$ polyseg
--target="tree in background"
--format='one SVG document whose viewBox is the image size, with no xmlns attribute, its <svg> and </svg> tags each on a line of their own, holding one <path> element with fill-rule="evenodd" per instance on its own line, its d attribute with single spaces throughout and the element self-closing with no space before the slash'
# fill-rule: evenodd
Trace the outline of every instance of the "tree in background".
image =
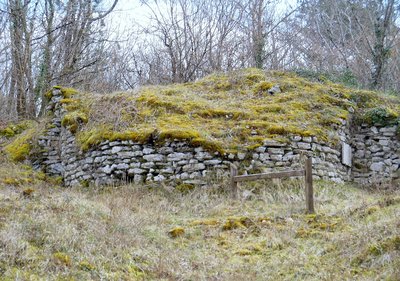
<svg viewBox="0 0 400 281">
<path fill-rule="evenodd" d="M 400 91 L 400 38 L 399 0 L 300 0 L 292 7 L 275 0 L 139 0 L 148 11 L 148 20 L 145 24 L 132 21 L 130 28 L 118 34 L 106 19 L 114 9 L 118 0 L 3 0 L 0 4 L 0 102 L 5 105 L 0 110 L 1 115 L 23 118 L 37 116 L 46 106 L 44 94 L 51 86 L 59 84 L 102 93 L 130 89 L 147 84 L 161 84 L 193 81 L 215 71 L 228 71 L 240 68 L 255 67 L 270 70 L 306 70 L 301 73 L 322 73 L 351 85 L 389 91 Z"/>
<path fill-rule="evenodd" d="M 298 16 L 297 27 L 307 42 L 308 48 L 302 50 L 306 61 L 305 65 L 320 71 L 330 71 L 353 72 L 362 86 L 374 89 L 394 88 L 399 90 L 394 79 L 386 79 L 392 76 L 387 71 L 397 69 L 399 33 L 399 1 L 393 0 L 354 0 L 350 1 L 346 0 L 331 1 L 327 0 L 310 0 L 302 2 L 302 8 Z M 304 44 L 297 45 L 302 48 Z"/>
<path fill-rule="evenodd" d="M 1 46 L 2 58 L 0 68 L 2 72 L 1 92 L 6 93 L 9 101 L 8 106 L 8 113 L 19 118 L 35 117 L 45 105 L 44 93 L 53 85 L 58 84 L 69 86 L 81 85 L 90 82 L 91 77 L 95 76 L 99 69 L 95 67 L 102 59 L 104 47 L 103 43 L 107 39 L 102 21 L 115 7 L 117 0 L 115 0 L 107 10 L 101 11 L 101 0 L 9 0 L 1 6 L 2 28 L 9 31 L 8 36 L 2 37 Z"/>
</svg>

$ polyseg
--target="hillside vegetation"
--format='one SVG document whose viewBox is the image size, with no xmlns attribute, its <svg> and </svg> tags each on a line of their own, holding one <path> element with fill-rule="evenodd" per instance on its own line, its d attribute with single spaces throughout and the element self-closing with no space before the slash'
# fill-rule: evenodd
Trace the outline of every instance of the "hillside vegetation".
<svg viewBox="0 0 400 281">
<path fill-rule="evenodd" d="M 44 130 L 47 121 L 6 124 L 0 129 L 0 280 L 308 280 L 398 280 L 400 272 L 400 194 L 398 186 L 389 186 L 374 190 L 363 189 L 356 186 L 317 182 L 315 187 L 316 215 L 305 215 L 303 181 L 260 182 L 240 185 L 241 200 L 232 200 L 225 191 L 229 184 L 227 178 L 210 178 L 206 186 L 199 188 L 183 185 L 174 188 L 165 184 L 94 188 L 62 188 L 59 178 L 51 178 L 19 162 L 36 153 L 33 144 L 38 133 Z M 67 113 L 62 123 L 76 133 L 84 149 L 105 139 L 121 138 L 156 142 L 171 138 L 183 139 L 221 152 L 257 146 L 264 138 L 274 138 L 284 141 L 292 134 L 311 135 L 330 141 L 330 133 L 336 125 L 348 120 L 348 108 L 354 108 L 358 122 L 397 122 L 399 102 L 370 92 L 353 90 L 327 82 L 309 82 L 292 74 L 266 73 L 251 69 L 228 74 L 212 75 L 194 83 L 144 88 L 136 92 L 101 95 L 80 93 L 62 87 Z M 282 92 L 271 95 L 267 91 L 278 84 Z"/>
<path fill-rule="evenodd" d="M 13 164 L 0 155 L 3 164 L 0 168 L 0 272 L 1 280 L 353 280 L 397 280 L 400 275 L 400 191 L 372 191 L 360 189 L 350 185 L 339 185 L 321 182 L 316 185 L 316 199 L 317 215 L 305 215 L 302 182 L 295 181 L 278 183 L 262 182 L 252 185 L 242 185 L 241 189 L 252 195 L 237 201 L 231 200 L 224 190 L 227 186 L 226 179 L 213 179 L 205 189 L 174 189 L 163 185 L 110 187 L 101 189 L 75 188 L 61 188 L 56 181 L 32 170 L 27 166 Z"/>
<path fill-rule="evenodd" d="M 338 84 L 334 84 L 322 77 L 314 83 L 292 73 L 272 72 L 265 72 L 255 69 L 246 69 L 225 74 L 215 74 L 191 83 L 144 87 L 136 91 L 103 95 L 78 93 L 71 89 L 62 89 L 65 98 L 61 101 L 68 111 L 62 123 L 76 133 L 83 150 L 104 140 L 127 139 L 143 142 L 162 142 L 167 139 L 184 139 L 196 146 L 202 146 L 214 151 L 225 152 L 250 150 L 262 144 L 263 140 L 271 138 L 287 142 L 289 135 L 312 136 L 333 143 L 337 141 L 332 133 L 338 126 L 350 121 L 350 113 L 355 112 L 356 122 L 385 124 L 399 122 L 400 101 L 374 92 L 351 89 Z"/>
</svg>

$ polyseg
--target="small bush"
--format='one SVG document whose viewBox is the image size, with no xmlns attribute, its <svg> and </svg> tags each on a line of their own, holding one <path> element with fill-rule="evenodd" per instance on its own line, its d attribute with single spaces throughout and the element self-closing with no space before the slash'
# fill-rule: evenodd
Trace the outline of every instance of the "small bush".
<svg viewBox="0 0 400 281">
<path fill-rule="evenodd" d="M 380 107 L 376 108 L 371 109 L 364 113 L 364 116 L 362 117 L 362 121 L 367 122 L 367 123 L 372 125 L 376 124 L 383 125 L 383 126 L 397 124 L 395 123 L 399 122 L 399 118 L 398 114 L 391 110 L 386 108 Z"/>
</svg>

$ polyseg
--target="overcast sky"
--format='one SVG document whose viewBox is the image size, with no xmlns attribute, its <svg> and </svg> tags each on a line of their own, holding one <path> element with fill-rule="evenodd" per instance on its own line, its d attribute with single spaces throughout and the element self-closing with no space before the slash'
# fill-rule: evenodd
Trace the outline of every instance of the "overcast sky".
<svg viewBox="0 0 400 281">
<path fill-rule="evenodd" d="M 145 26 L 148 21 L 149 13 L 149 9 L 145 5 L 141 5 L 139 0 L 119 0 L 117 5 L 112 14 L 108 17 L 108 21 L 120 31 L 122 32 L 131 26 L 133 21 Z M 278 7 L 282 7 L 282 11 L 283 10 L 290 5 L 295 6 L 296 4 L 296 0 L 283 0 L 278 2 Z M 106 3 L 108 2 L 106 9 L 110 6 L 113 0 L 107 0 Z"/>
<path fill-rule="evenodd" d="M 113 25 L 117 27 L 122 31 L 127 28 L 132 24 L 132 21 L 143 23 L 143 21 L 147 21 L 148 9 L 140 4 L 139 0 L 119 0 L 117 5 L 113 12 L 108 19 Z"/>
</svg>

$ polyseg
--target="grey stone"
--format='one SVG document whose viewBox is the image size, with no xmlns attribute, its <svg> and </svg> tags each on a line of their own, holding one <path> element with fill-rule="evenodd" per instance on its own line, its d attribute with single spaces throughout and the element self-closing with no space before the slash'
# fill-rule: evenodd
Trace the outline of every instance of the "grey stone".
<svg viewBox="0 0 400 281">
<path fill-rule="evenodd" d="M 141 175 L 136 174 L 134 177 L 134 182 L 136 183 L 140 183 L 144 181 L 144 177 Z"/>
<path fill-rule="evenodd" d="M 265 140 L 263 144 L 264 146 L 269 147 L 282 147 L 287 146 L 285 145 L 287 144 L 283 143 L 273 140 Z"/>
<path fill-rule="evenodd" d="M 384 160 L 384 163 L 389 166 L 393 165 L 392 164 L 392 163 L 391 159 L 388 159 Z"/>
<path fill-rule="evenodd" d="M 240 153 L 240 151 L 237 155 L 238 159 L 240 160 L 244 160 L 246 156 L 246 153 Z"/>
<path fill-rule="evenodd" d="M 213 158 L 211 154 L 207 152 L 203 152 L 199 151 L 201 152 L 197 152 L 195 155 L 196 158 L 201 161 L 204 160 L 208 160 Z"/>
<path fill-rule="evenodd" d="M 284 156 L 280 155 L 274 154 L 276 155 L 271 155 L 270 158 L 271 160 L 278 161 L 282 161 L 283 157 Z"/>
<path fill-rule="evenodd" d="M 174 172 L 174 171 L 171 167 L 168 167 L 159 171 L 162 173 L 165 174 L 173 174 Z"/>
<path fill-rule="evenodd" d="M 282 157 L 282 161 L 291 161 L 294 157 L 293 152 L 289 152 L 287 153 Z"/>
<path fill-rule="evenodd" d="M 146 154 L 144 155 L 148 154 L 152 154 L 155 150 L 151 148 L 147 148 L 149 147 L 143 149 L 143 154 Z"/>
<path fill-rule="evenodd" d="M 281 148 L 268 148 L 267 151 L 268 149 L 268 153 L 273 154 L 284 154 L 284 150 Z"/>
<path fill-rule="evenodd" d="M 383 169 L 385 164 L 383 162 L 379 162 L 377 163 L 373 163 L 370 167 L 371 170 L 377 172 L 382 171 Z"/>
<path fill-rule="evenodd" d="M 100 171 L 105 173 L 107 174 L 111 174 L 111 173 L 113 170 L 110 165 L 109 165 L 102 167 L 99 169 Z"/>
<path fill-rule="evenodd" d="M 189 164 L 182 167 L 184 168 L 182 168 L 184 172 L 191 172 L 196 171 L 203 170 L 207 167 L 202 163 L 197 163 L 199 164 Z"/>
<path fill-rule="evenodd" d="M 100 163 L 106 161 L 108 157 L 106 156 L 101 156 L 103 157 L 98 157 L 94 158 L 94 163 Z"/>
<path fill-rule="evenodd" d="M 132 168 L 134 169 L 129 169 L 128 171 L 128 175 L 142 174 L 146 172 L 146 170 L 138 168 Z"/>
<path fill-rule="evenodd" d="M 301 136 L 293 136 L 292 135 L 291 140 L 297 142 L 301 140 L 302 139 Z"/>
<path fill-rule="evenodd" d="M 175 152 L 177 153 L 172 153 L 167 156 L 167 160 L 170 161 L 178 161 L 190 159 L 192 158 L 192 154 L 179 152 Z"/>
<path fill-rule="evenodd" d="M 138 156 L 142 156 L 140 154 L 138 155 L 138 152 L 136 151 L 122 151 L 117 153 L 118 158 L 126 159 L 130 158 L 134 158 L 134 157 Z"/>
<path fill-rule="evenodd" d="M 173 149 L 170 147 L 160 147 L 162 148 L 158 149 L 158 152 L 162 154 L 167 155 L 173 153 Z"/>
<path fill-rule="evenodd" d="M 93 163 L 94 159 L 92 157 L 88 157 L 84 159 L 84 163 L 89 164 Z"/>
<path fill-rule="evenodd" d="M 397 129 L 397 127 L 395 126 L 391 126 L 393 127 L 384 127 L 380 128 L 380 132 L 384 133 L 385 132 L 391 132 L 395 133 Z"/>
<path fill-rule="evenodd" d="M 298 142 L 297 144 L 299 149 L 301 149 L 310 150 L 311 148 L 311 144 L 309 143 L 302 142 Z"/>
<path fill-rule="evenodd" d="M 187 164 L 190 162 L 187 160 L 182 160 L 175 163 L 179 165 L 182 166 Z"/>
<path fill-rule="evenodd" d="M 264 153 L 266 151 L 266 147 L 262 146 L 258 147 L 254 150 L 254 151 L 258 153 Z"/>
<path fill-rule="evenodd" d="M 378 145 L 374 145 L 370 147 L 369 146 L 369 150 L 373 153 L 377 152 L 382 150 L 382 147 Z"/>
<path fill-rule="evenodd" d="M 265 161 L 270 159 L 270 155 L 267 153 L 260 153 L 259 158 L 260 161 Z"/>
<path fill-rule="evenodd" d="M 164 176 L 160 174 L 156 176 L 155 176 L 153 180 L 156 182 L 160 182 L 165 180 L 166 179 L 165 176 Z"/>
<path fill-rule="evenodd" d="M 189 179 L 189 174 L 186 172 L 182 173 L 181 172 L 180 179 L 185 180 L 185 179 Z"/>
<path fill-rule="evenodd" d="M 154 167 L 155 165 L 155 163 L 153 162 L 145 162 L 147 163 L 143 163 L 142 166 L 141 164 L 142 168 L 149 169 Z"/>
<path fill-rule="evenodd" d="M 378 129 L 374 126 L 370 128 L 371 132 L 374 134 L 378 134 L 379 130 L 378 132 Z"/>
<path fill-rule="evenodd" d="M 143 157 L 146 161 L 151 162 L 160 162 L 164 161 L 165 158 L 164 155 L 160 154 L 148 154 L 144 153 L 145 155 Z"/>
<path fill-rule="evenodd" d="M 206 165 L 217 165 L 221 163 L 222 163 L 222 161 L 218 159 L 213 159 L 211 160 L 205 160 L 203 163 Z"/>
<path fill-rule="evenodd" d="M 110 167 L 113 167 L 115 169 L 120 170 L 124 170 L 129 169 L 129 165 L 125 163 L 120 163 L 122 164 L 116 164 L 115 166 L 115 164 Z"/>
<path fill-rule="evenodd" d="M 388 146 L 389 144 L 389 140 L 385 139 L 381 139 L 380 141 L 379 139 L 379 144 L 383 146 Z"/>
</svg>

